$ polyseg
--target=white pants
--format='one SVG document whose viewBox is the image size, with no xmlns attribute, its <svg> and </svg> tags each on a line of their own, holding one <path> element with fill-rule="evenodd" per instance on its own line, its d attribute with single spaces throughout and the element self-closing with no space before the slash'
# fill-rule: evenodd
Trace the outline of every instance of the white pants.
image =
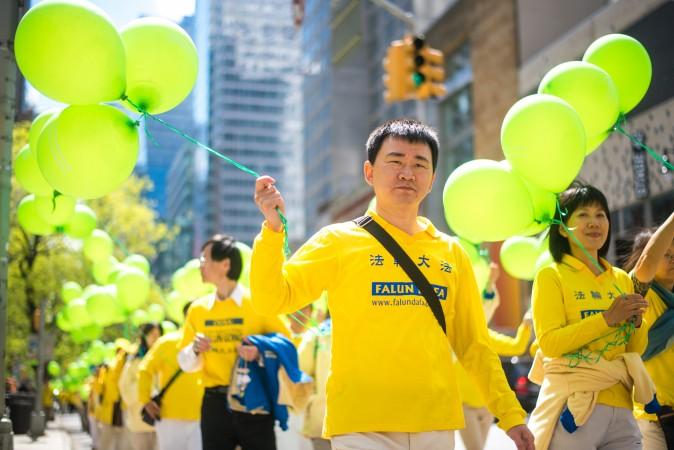
<svg viewBox="0 0 674 450">
<path fill-rule="evenodd" d="M 588 449 L 609 450 L 642 450 L 641 434 L 631 409 L 625 408 L 610 407 L 606 405 L 597 404 L 586 423 L 572 433 L 567 432 L 563 427 L 560 421 L 558 421 L 549 446 L 550 450 Z"/>
<path fill-rule="evenodd" d="M 664 434 L 661 425 L 657 422 L 641 419 L 636 421 L 642 434 L 643 440 L 643 450 L 667 450 L 667 446 Z"/>
<path fill-rule="evenodd" d="M 438 431 L 414 433 L 395 432 L 371 433 L 355 433 L 333 436 L 331 442 L 333 450 L 454 450 L 454 430 L 450 431 Z"/>
<path fill-rule="evenodd" d="M 460 435 L 465 446 L 466 450 L 483 450 L 492 424 L 494 420 L 494 416 L 490 413 L 488 409 L 484 407 L 480 408 L 474 408 L 464 404 L 463 408 L 465 423 L 465 428 L 459 430 Z"/>
<path fill-rule="evenodd" d="M 169 419 L 161 419 L 155 423 L 155 429 L 158 441 L 159 450 L 182 450 L 186 449 L 195 450 L 202 450 L 202 444 L 200 424 L 198 420 L 192 421 Z"/>
</svg>

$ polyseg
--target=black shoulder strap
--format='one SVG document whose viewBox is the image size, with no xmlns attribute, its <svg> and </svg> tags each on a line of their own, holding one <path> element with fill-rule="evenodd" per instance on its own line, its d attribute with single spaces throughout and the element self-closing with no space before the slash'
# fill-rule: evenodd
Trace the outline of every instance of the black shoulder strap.
<svg viewBox="0 0 674 450">
<path fill-rule="evenodd" d="M 179 368 L 172 376 L 167 383 L 161 390 L 157 395 L 158 396 L 154 397 L 160 400 L 169 388 L 182 372 L 183 371 Z"/>
<path fill-rule="evenodd" d="M 439 299 L 435 291 L 427 279 L 416 265 L 390 234 L 369 216 L 363 216 L 354 220 L 355 223 L 367 231 L 380 242 L 383 246 L 396 260 L 411 280 L 419 289 L 427 302 L 437 321 L 445 334 L 447 334 L 445 318 Z"/>
</svg>

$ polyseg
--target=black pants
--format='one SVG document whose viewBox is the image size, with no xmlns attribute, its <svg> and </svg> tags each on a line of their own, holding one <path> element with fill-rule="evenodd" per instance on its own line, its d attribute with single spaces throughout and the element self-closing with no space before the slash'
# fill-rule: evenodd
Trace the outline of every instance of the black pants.
<svg viewBox="0 0 674 450">
<path fill-rule="evenodd" d="M 232 411 L 228 409 L 226 392 L 222 389 L 217 390 L 207 389 L 204 394 L 201 410 L 201 424 L 202 446 L 203 450 L 234 450 L 237 445 L 241 446 L 242 450 L 276 450 L 273 414 L 249 414 Z"/>
</svg>

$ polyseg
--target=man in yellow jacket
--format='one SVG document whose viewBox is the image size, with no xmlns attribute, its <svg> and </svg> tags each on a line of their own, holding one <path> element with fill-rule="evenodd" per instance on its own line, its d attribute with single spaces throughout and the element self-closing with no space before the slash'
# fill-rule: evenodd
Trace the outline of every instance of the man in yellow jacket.
<svg viewBox="0 0 674 450">
<path fill-rule="evenodd" d="M 155 424 L 159 450 L 177 450 L 188 449 L 201 450 L 200 412 L 202 399 L 204 390 L 200 372 L 177 374 L 180 369 L 177 360 L 180 342 L 182 338 L 182 329 L 165 335 L 158 339 L 143 359 L 140 365 L 138 375 L 138 399 L 148 413 L 157 420 Z M 158 379 L 159 390 L 164 389 L 167 384 L 175 375 L 176 377 L 172 384 L 164 391 L 159 406 L 152 398 L 153 380 Z"/>
<path fill-rule="evenodd" d="M 122 412 L 122 401 L 120 397 L 118 384 L 126 359 L 127 354 L 134 351 L 130 343 L 125 339 L 120 338 L 115 341 L 117 352 L 114 361 L 103 374 L 102 385 L 102 392 L 99 412 L 97 418 L 100 425 L 100 432 L 99 441 L 101 450 L 127 450 L 130 446 L 126 430 L 123 425 Z"/>
<path fill-rule="evenodd" d="M 234 239 L 225 235 L 215 235 L 202 246 L 201 271 L 203 281 L 217 286 L 215 293 L 195 300 L 188 310 L 179 347 L 178 362 L 184 372 L 201 372 L 204 389 L 200 422 L 203 450 L 212 450 L 234 449 L 238 445 L 247 448 L 275 449 L 274 418 L 271 414 L 258 415 L 229 410 L 227 402 L 227 388 L 232 380 L 232 372 L 237 356 L 247 361 L 252 361 L 260 357 L 257 348 L 251 345 L 244 345 L 246 336 L 277 332 L 289 337 L 290 333 L 278 317 L 263 317 L 253 310 L 248 290 L 237 282 L 242 269 L 242 257 Z"/>
<path fill-rule="evenodd" d="M 454 239 L 438 231 L 428 219 L 417 216 L 420 203 L 431 190 L 437 165 L 439 143 L 435 131 L 415 120 L 395 120 L 382 125 L 372 132 L 367 143 L 368 160 L 364 164 L 365 181 L 375 189 L 376 206 L 367 213 L 397 241 L 433 286 L 440 301 L 447 328 L 446 336 L 421 294 L 389 252 L 367 231 L 353 222 L 330 225 L 320 230 L 285 263 L 283 251 L 283 225 L 278 212 L 284 210 L 284 202 L 271 177 L 263 176 L 256 181 L 255 200 L 266 220 L 254 245 L 251 267 L 252 298 L 256 309 L 270 315 L 294 311 L 311 302 L 327 289 L 333 325 L 332 364 L 327 387 L 327 408 L 323 435 L 332 439 L 333 448 L 403 449 L 416 448 L 443 449 L 453 447 L 455 430 L 465 426 L 452 356 L 453 351 L 462 364 L 476 380 L 491 410 L 500 420 L 499 424 L 515 442 L 519 449 L 533 449 L 533 437 L 524 424 L 525 413 L 507 383 L 498 357 L 491 348 L 478 290 L 468 255 Z"/>
</svg>

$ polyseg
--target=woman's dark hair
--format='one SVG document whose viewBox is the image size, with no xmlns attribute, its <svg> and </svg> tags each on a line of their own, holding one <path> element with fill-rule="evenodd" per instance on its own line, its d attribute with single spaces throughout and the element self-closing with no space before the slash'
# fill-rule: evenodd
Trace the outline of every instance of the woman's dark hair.
<svg viewBox="0 0 674 450">
<path fill-rule="evenodd" d="M 208 245 L 212 244 L 210 255 L 213 261 L 222 261 L 225 259 L 229 259 L 230 263 L 230 268 L 227 274 L 228 279 L 235 281 L 239 279 L 242 269 L 242 259 L 240 251 L 236 245 L 236 240 L 230 236 L 222 234 L 216 234 L 203 244 L 201 248 L 202 252 Z"/>
<path fill-rule="evenodd" d="M 656 227 L 639 230 L 635 235 L 630 254 L 626 257 L 623 269 L 628 272 L 632 271 L 636 265 L 648 242 L 658 228 Z"/>
<path fill-rule="evenodd" d="M 577 208 L 592 205 L 599 205 L 604 211 L 609 222 L 609 227 L 607 239 L 603 246 L 599 249 L 598 253 L 600 257 L 605 257 L 609 249 L 611 233 L 610 213 L 607 200 L 603 193 L 598 189 L 593 186 L 576 181 L 570 187 L 559 195 L 559 207 L 555 214 L 555 220 L 560 220 L 566 225 L 570 217 Z M 553 259 L 560 263 L 564 254 L 571 254 L 571 251 L 568 239 L 560 234 L 560 224 L 553 223 L 550 227 L 549 242 L 549 249 Z M 562 217 L 560 211 L 565 213 Z"/>
<path fill-rule="evenodd" d="M 419 121 L 412 119 L 396 119 L 385 122 L 372 131 L 368 138 L 366 145 L 367 156 L 370 163 L 373 165 L 384 141 L 389 137 L 406 141 L 412 143 L 423 143 L 427 144 L 431 152 L 432 158 L 432 167 L 434 173 L 437 167 L 439 148 L 439 143 L 436 131 L 432 128 Z"/>
<path fill-rule="evenodd" d="M 158 329 L 161 337 L 163 330 L 160 324 L 155 322 L 151 322 L 142 324 L 139 328 L 140 336 L 140 343 L 136 357 L 142 357 L 148 352 L 149 348 L 147 341 L 147 335 L 151 333 L 154 329 Z"/>
</svg>

